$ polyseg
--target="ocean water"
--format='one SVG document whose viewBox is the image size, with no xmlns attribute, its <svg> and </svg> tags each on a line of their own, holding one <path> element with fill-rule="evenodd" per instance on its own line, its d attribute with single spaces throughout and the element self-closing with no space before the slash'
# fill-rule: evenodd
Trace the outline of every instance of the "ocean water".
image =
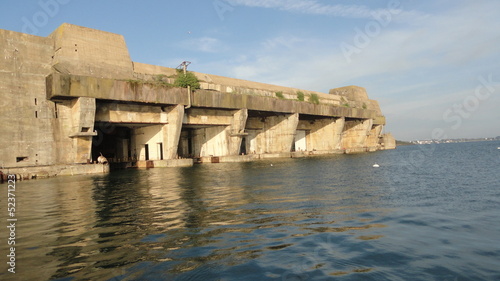
<svg viewBox="0 0 500 281">
<path fill-rule="evenodd" d="M 8 272 L 7 217 L 7 184 L 0 185 L 0 280 L 295 280 L 500 280 L 500 149 L 500 142 L 476 142 L 470 143 L 406 146 L 394 150 L 360 154 L 294 159 L 277 159 L 248 163 L 227 163 L 202 165 L 186 168 L 117 171 L 107 175 L 79 176 L 16 182 L 16 274 Z M 371 167 L 378 162 L 379 168 Z"/>
</svg>

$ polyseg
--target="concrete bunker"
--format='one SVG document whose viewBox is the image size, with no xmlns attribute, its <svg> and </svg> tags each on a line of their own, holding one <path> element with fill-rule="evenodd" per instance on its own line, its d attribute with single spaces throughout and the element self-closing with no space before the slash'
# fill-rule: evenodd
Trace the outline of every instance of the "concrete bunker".
<svg viewBox="0 0 500 281">
<path fill-rule="evenodd" d="M 199 78 L 201 89 L 190 92 L 186 89 L 169 86 L 156 78 L 176 75 L 176 69 L 132 61 L 123 36 L 64 23 L 48 37 L 39 37 L 0 29 L 0 39 L 8 43 L 13 52 L 2 57 L 5 72 L 0 77 L 5 87 L 0 89 L 0 94 L 6 103 L 24 105 L 4 108 L 3 115 L 6 126 L 0 152 L 0 165 L 11 172 L 25 173 L 29 170 L 43 175 L 107 172 L 102 165 L 82 165 L 96 160 L 100 153 L 117 162 L 137 160 L 137 167 L 147 167 L 152 163 L 154 167 L 188 166 L 193 164 L 193 159 L 177 159 L 181 157 L 220 157 L 220 162 L 239 161 L 277 157 L 299 156 L 303 150 L 313 154 L 335 153 L 339 150 L 348 153 L 396 148 L 393 135 L 381 133 L 386 122 L 377 101 L 369 99 L 364 88 L 353 86 L 331 89 L 329 94 L 255 82 L 203 73 L 192 72 Z M 317 97 L 317 103 L 299 99 L 299 92 L 309 97 Z M 231 157 L 242 154 L 249 154 L 243 157 Z M 279 91 L 285 98 L 277 97 Z"/>
</svg>

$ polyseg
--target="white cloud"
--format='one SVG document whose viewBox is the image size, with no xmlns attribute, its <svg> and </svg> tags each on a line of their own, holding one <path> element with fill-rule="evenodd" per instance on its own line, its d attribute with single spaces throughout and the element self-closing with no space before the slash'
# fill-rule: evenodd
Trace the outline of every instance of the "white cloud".
<svg viewBox="0 0 500 281">
<path fill-rule="evenodd" d="M 317 1 L 311 0 L 238 0 L 228 0 L 229 3 L 236 6 L 241 6 L 265 8 L 273 8 L 286 11 L 304 13 L 308 14 L 327 15 L 346 17 L 350 17 L 361 18 L 370 17 L 370 9 L 365 6 L 357 5 L 330 5 L 318 3 Z"/>
<path fill-rule="evenodd" d="M 351 18 L 372 18 L 374 14 L 378 14 L 389 9 L 394 10 L 399 10 L 404 5 L 398 1 L 388 1 L 388 6 L 386 7 L 376 9 L 372 9 L 364 5 L 323 4 L 316 0 L 225 0 L 233 6 L 242 6 L 258 8 L 270 8 L 284 11 L 307 14 Z M 407 12 L 403 12 L 407 20 L 414 19 L 422 16 L 421 14 L 414 11 L 409 11 Z M 390 3 L 397 3 L 394 5 Z"/>
<path fill-rule="evenodd" d="M 272 51 L 276 51 L 278 49 L 280 50 L 284 48 L 289 50 L 291 49 L 295 49 L 300 46 L 298 45 L 306 40 L 295 36 L 278 36 L 273 38 L 265 40 L 262 44 L 264 48 L 264 50 Z"/>
</svg>

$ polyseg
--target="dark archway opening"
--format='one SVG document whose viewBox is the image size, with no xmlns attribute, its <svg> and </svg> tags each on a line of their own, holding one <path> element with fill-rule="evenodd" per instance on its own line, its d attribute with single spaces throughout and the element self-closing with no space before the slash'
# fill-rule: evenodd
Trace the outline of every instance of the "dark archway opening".
<svg viewBox="0 0 500 281">
<path fill-rule="evenodd" d="M 247 139 L 246 137 L 242 137 L 242 141 L 241 142 L 239 154 L 242 155 L 246 155 L 247 153 Z"/>
<path fill-rule="evenodd" d="M 92 146 L 92 160 L 96 161 L 101 154 L 108 159 L 111 169 L 125 168 L 127 163 L 135 161 L 133 158 L 131 141 L 132 129 L 124 126 L 117 126 L 116 124 L 104 123 L 95 123 L 95 129 L 97 132 L 97 136 L 93 137 Z"/>
</svg>

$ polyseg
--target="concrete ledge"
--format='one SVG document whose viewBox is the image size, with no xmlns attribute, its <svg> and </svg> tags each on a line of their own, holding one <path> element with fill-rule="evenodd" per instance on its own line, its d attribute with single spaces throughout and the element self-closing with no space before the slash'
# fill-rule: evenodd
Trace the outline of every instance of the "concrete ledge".
<svg viewBox="0 0 500 281">
<path fill-rule="evenodd" d="M 282 158 L 295 158 L 312 157 L 326 155 L 342 154 L 346 151 L 338 149 L 340 150 L 328 151 L 302 151 L 283 153 L 256 154 L 242 155 L 229 156 L 211 157 L 200 157 L 198 163 L 202 164 L 211 163 L 228 163 L 245 162 L 249 162 L 267 159 Z M 364 150 L 358 152 L 366 152 L 366 147 Z"/>
<path fill-rule="evenodd" d="M 336 150 L 324 150 L 306 151 L 302 151 L 292 152 L 297 155 L 292 156 L 295 157 L 302 157 L 319 156 L 324 155 L 339 154 L 343 154 L 345 150 L 339 149 Z"/>
<path fill-rule="evenodd" d="M 26 167 L 18 168 L 13 168 L 3 169 L 1 172 L 4 174 L 12 174 L 16 175 L 16 178 L 20 180 L 37 179 L 58 176 L 79 175 L 98 174 L 109 173 L 109 166 L 100 164 L 74 164 L 72 165 L 65 165 L 43 166 Z"/>
<path fill-rule="evenodd" d="M 290 152 L 286 152 L 284 153 L 274 153 L 264 154 L 260 154 L 258 159 L 278 158 L 291 158 L 292 153 Z"/>
<path fill-rule="evenodd" d="M 240 94 L 234 94 L 205 90 L 196 90 L 192 96 L 192 106 L 198 107 L 236 109 L 245 108 L 249 110 L 289 113 L 296 113 L 320 116 L 343 117 L 367 119 L 375 119 L 379 114 L 374 110 L 359 108 L 352 108 L 323 104 L 315 104 L 303 101 L 291 100 L 284 100 L 272 97 L 268 97 Z M 385 122 L 385 119 L 381 119 L 377 122 Z"/>
<path fill-rule="evenodd" d="M 351 148 L 345 149 L 345 153 L 347 154 L 362 153 L 367 152 L 368 150 L 368 148 L 364 147 L 360 148 Z"/>
<path fill-rule="evenodd" d="M 155 104 L 173 104 L 188 105 L 188 94 L 186 89 L 180 88 L 171 88 L 153 84 L 143 81 L 109 79 L 86 76 L 70 75 L 58 73 L 53 73 L 46 77 L 46 83 L 47 99 L 51 99 L 87 97 L 103 100 L 111 100 Z M 296 113 L 320 116 L 343 117 L 367 119 L 377 119 L 377 124 L 385 124 L 385 118 L 381 117 L 376 110 L 338 106 L 327 104 L 315 104 L 307 102 L 294 100 L 283 100 L 277 98 L 243 94 L 237 94 L 206 90 L 197 90 L 192 93 L 192 107 L 228 109 L 242 109 L 286 113 Z"/>
<path fill-rule="evenodd" d="M 178 167 L 188 167 L 193 166 L 193 159 L 170 159 L 168 160 L 157 160 L 137 161 L 137 168 L 159 168 Z"/>
<path fill-rule="evenodd" d="M 59 73 L 53 73 L 46 77 L 46 89 L 47 99 L 64 99 L 82 97 L 97 98 L 95 99 L 156 104 L 179 104 L 186 105 L 188 101 L 187 89 L 164 87 L 144 82 L 129 80 L 121 80 L 63 74 Z"/>
<path fill-rule="evenodd" d="M 193 159 L 172 159 L 168 160 L 157 160 L 153 161 L 154 163 L 154 167 L 157 168 L 177 167 L 189 167 L 193 166 Z"/>
</svg>

